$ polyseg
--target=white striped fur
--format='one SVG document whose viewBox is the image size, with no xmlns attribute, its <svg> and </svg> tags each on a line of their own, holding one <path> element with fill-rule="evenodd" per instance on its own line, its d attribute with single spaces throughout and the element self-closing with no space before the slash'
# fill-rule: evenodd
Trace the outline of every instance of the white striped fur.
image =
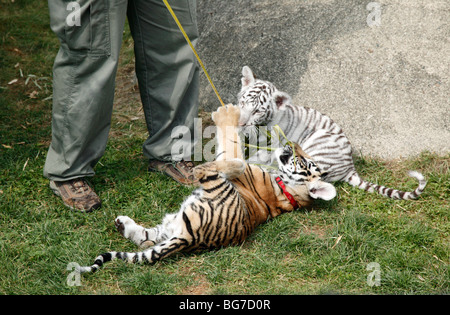
<svg viewBox="0 0 450 315">
<path fill-rule="evenodd" d="M 362 180 L 357 173 L 353 162 L 352 149 L 350 142 L 341 129 L 331 118 L 314 109 L 293 105 L 290 96 L 284 92 L 279 91 L 273 84 L 267 81 L 256 79 L 249 67 L 245 66 L 242 71 L 242 87 L 238 97 L 238 103 L 241 109 L 241 117 L 240 121 L 241 131 L 251 137 L 258 133 L 254 130 L 259 126 L 266 126 L 269 131 L 277 124 L 289 140 L 299 144 L 305 152 L 313 158 L 322 171 L 322 177 L 326 182 L 344 181 L 355 187 L 371 192 L 377 192 L 384 196 L 395 199 L 416 199 L 423 191 L 426 185 L 426 181 L 420 172 L 410 172 L 410 175 L 419 181 L 418 188 L 411 192 L 406 192 L 381 186 Z M 260 150 L 253 156 L 249 158 L 249 162 L 253 163 L 270 164 L 274 158 L 264 150 Z M 266 140 L 259 138 L 260 142 L 267 142 Z M 259 137 L 267 136 L 262 132 Z M 250 143 L 254 143 L 255 139 L 250 139 Z M 278 148 L 281 144 L 275 144 Z"/>
</svg>

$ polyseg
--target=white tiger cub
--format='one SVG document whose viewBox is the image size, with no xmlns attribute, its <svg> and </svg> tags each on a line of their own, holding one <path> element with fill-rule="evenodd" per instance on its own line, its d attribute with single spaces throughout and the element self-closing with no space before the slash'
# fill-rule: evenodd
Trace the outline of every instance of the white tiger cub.
<svg viewBox="0 0 450 315">
<path fill-rule="evenodd" d="M 409 175 L 419 181 L 418 187 L 412 192 L 401 191 L 374 184 L 361 179 L 356 171 L 353 160 L 351 144 L 339 126 L 329 117 L 314 109 L 293 105 L 288 94 L 280 91 L 270 82 L 254 78 L 252 70 L 245 65 L 242 70 L 242 87 L 238 97 L 238 103 L 241 109 L 240 126 L 242 132 L 248 135 L 257 135 L 257 128 L 266 125 L 269 131 L 277 124 L 285 134 L 287 139 L 300 145 L 306 153 L 312 157 L 322 171 L 322 179 L 328 182 L 343 181 L 355 187 L 371 192 L 377 192 L 382 195 L 394 199 L 416 199 L 423 191 L 427 182 L 421 173 L 410 170 Z M 250 163 L 270 164 L 272 159 L 271 155 L 264 150 L 259 150 L 254 156 L 249 159 Z M 262 133 L 258 136 L 260 143 L 265 141 L 266 134 Z"/>
</svg>

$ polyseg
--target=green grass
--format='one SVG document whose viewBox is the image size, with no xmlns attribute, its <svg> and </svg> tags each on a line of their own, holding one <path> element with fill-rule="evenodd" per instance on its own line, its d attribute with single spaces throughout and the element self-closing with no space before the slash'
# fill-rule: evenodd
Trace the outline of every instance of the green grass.
<svg viewBox="0 0 450 315">
<path fill-rule="evenodd" d="M 449 220 L 450 154 L 440 156 L 425 152 L 416 158 L 395 162 L 360 157 L 356 159 L 357 169 L 365 179 L 410 191 L 417 183 L 406 175 L 408 168 L 422 171 L 429 181 L 424 194 L 416 201 L 395 201 L 355 189 L 346 184 L 337 184 L 338 197 L 330 202 L 318 202 L 311 208 L 284 215 L 261 226 L 243 245 L 215 251 L 178 255 L 152 265 L 131 265 L 118 261 L 108 264 L 96 274 L 81 276 L 81 286 L 68 286 L 66 280 L 70 273 L 66 268 L 70 261 L 89 265 L 99 253 L 111 250 L 133 251 L 137 248 L 115 231 L 113 220 L 117 215 L 127 215 L 147 226 L 157 225 L 165 214 L 176 210 L 192 189 L 181 186 L 161 175 L 147 172 L 141 149 L 146 133 L 144 120 L 131 120 L 122 118 L 137 115 L 132 112 L 122 113 L 123 108 L 132 108 L 138 111 L 139 104 L 118 107 L 114 112 L 112 134 L 106 153 L 98 165 L 92 183 L 103 201 L 103 207 L 94 213 L 83 214 L 68 210 L 51 192 L 42 172 L 51 132 L 51 82 L 37 81 L 41 89 L 31 81 L 25 86 L 27 75 L 32 74 L 39 78 L 51 77 L 52 62 L 58 48 L 57 40 L 49 29 L 46 1 L 0 1 L 0 31 L 1 37 L 0 66 L 0 228 L 0 294 L 302 294 L 306 293 L 379 294 L 449 294 L 450 228 Z M 381 271 L 381 285 L 372 287 L 367 284 L 367 264 L 377 262 Z M 130 38 L 127 32 L 121 66 L 132 64 Z M 34 90 L 39 93 L 35 99 L 29 97 Z M 8 85 L 16 77 L 19 82 Z"/>
</svg>

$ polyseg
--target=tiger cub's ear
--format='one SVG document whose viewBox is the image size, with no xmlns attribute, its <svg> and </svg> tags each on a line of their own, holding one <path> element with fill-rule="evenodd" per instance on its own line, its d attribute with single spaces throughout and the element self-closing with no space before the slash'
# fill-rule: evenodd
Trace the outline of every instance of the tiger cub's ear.
<svg viewBox="0 0 450 315">
<path fill-rule="evenodd" d="M 315 199 L 329 200 L 333 199 L 336 195 L 336 191 L 335 187 L 331 184 L 323 181 L 322 180 L 318 180 L 311 183 L 308 182 L 306 183 L 309 193 L 310 196 Z"/>
<path fill-rule="evenodd" d="M 242 89 L 243 89 L 253 84 L 255 80 L 255 78 L 252 71 L 248 66 L 244 66 L 242 70 L 242 76 L 243 76 L 241 80 L 242 85 Z"/>
<path fill-rule="evenodd" d="M 286 109 L 286 105 L 291 103 L 291 98 L 287 93 L 279 91 L 276 91 L 273 95 L 273 99 L 275 104 L 279 110 L 284 110 Z"/>
</svg>

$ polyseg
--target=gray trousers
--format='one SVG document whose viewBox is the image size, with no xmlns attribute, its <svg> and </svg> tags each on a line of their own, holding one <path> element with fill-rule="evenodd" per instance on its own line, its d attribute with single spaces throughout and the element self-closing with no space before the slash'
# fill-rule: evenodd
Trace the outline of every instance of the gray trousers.
<svg viewBox="0 0 450 315">
<path fill-rule="evenodd" d="M 171 160 L 171 148 L 175 140 L 179 146 L 180 139 L 172 139 L 171 134 L 173 128 L 180 125 L 188 127 L 193 136 L 194 120 L 198 112 L 198 94 L 199 70 L 194 55 L 164 4 L 161 0 L 81 0 L 76 1 L 49 0 L 50 21 L 52 29 L 60 41 L 60 48 L 54 63 L 53 78 L 52 140 L 44 168 L 44 176 L 52 180 L 59 181 L 94 175 L 94 167 L 105 151 L 111 120 L 116 74 L 125 21 L 127 16 L 135 45 L 136 71 L 149 136 L 143 145 L 144 155 L 150 159 Z M 194 45 L 198 37 L 196 18 L 196 0 L 171 0 L 170 3 Z M 186 144 L 192 147 L 192 143 Z"/>
</svg>

